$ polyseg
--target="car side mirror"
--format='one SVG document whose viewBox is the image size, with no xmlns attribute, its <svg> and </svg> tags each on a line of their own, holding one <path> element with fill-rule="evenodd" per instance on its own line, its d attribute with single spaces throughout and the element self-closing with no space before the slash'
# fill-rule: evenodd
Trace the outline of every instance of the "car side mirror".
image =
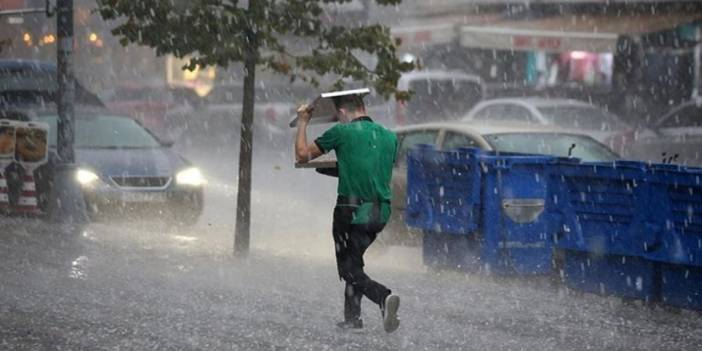
<svg viewBox="0 0 702 351">
<path fill-rule="evenodd" d="M 160 145 L 164 147 L 168 148 L 172 147 L 175 143 L 175 141 L 171 140 L 160 140 Z"/>
</svg>

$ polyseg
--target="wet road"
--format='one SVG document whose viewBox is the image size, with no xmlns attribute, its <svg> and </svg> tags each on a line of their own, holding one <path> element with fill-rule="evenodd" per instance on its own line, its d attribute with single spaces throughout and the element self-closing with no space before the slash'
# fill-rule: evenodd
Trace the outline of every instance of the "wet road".
<svg viewBox="0 0 702 351">
<path fill-rule="evenodd" d="M 545 280 L 499 280 L 473 275 L 427 272 L 421 264 L 419 249 L 407 248 L 375 249 L 367 258 L 367 272 L 402 296 L 401 328 L 391 336 L 383 333 L 378 309 L 364 302 L 365 329 L 360 333 L 339 332 L 333 324 L 341 318 L 342 286 L 336 275 L 330 234 L 334 181 L 303 169 L 292 171 L 287 151 L 260 153 L 255 164 L 251 256 L 244 260 L 231 257 L 236 152 L 223 149 L 186 150 L 189 156 L 203 167 L 209 179 L 206 212 L 194 228 L 173 228 L 164 223 L 139 221 L 93 224 L 75 238 L 59 235 L 46 225 L 25 220 L 0 220 L 0 349 L 113 349 L 206 350 L 225 349 L 248 350 L 489 350 L 698 350 L 702 345 L 702 318 L 696 313 L 625 304 L 616 299 L 589 295 L 579 296 L 549 286 Z"/>
</svg>

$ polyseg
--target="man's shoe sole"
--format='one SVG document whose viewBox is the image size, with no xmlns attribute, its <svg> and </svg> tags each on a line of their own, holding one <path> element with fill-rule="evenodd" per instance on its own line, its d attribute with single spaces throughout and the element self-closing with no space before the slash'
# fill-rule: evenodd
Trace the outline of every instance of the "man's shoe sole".
<svg viewBox="0 0 702 351">
<path fill-rule="evenodd" d="M 399 296 L 395 295 L 391 295 L 386 298 L 385 303 L 385 307 L 383 324 L 384 328 L 387 333 L 391 333 L 398 329 L 400 321 L 397 317 L 397 313 L 399 308 L 400 302 Z"/>
</svg>

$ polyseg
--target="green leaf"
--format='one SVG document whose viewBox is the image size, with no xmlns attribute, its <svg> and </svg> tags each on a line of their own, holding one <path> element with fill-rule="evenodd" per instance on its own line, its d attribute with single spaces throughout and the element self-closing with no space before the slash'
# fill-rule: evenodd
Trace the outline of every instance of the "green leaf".
<svg viewBox="0 0 702 351">
<path fill-rule="evenodd" d="M 396 54 L 400 42 L 392 37 L 388 28 L 381 25 L 358 26 L 353 28 L 324 25 L 321 19 L 326 5 L 335 3 L 340 4 L 351 0 L 251 0 L 248 8 L 238 5 L 238 1 L 226 0 L 201 0 L 197 1 L 179 0 L 98 0 L 97 12 L 106 20 L 114 22 L 115 27 L 113 31 L 123 46 L 132 43 L 153 47 L 158 55 L 171 54 L 179 58 L 188 57 L 192 58 L 185 69 L 192 69 L 198 66 L 216 65 L 225 67 L 233 63 L 242 63 L 248 55 L 255 55 L 260 66 L 290 77 L 291 82 L 300 79 L 318 85 L 321 77 L 328 76 L 336 77 L 335 85 L 349 79 L 374 86 L 379 94 L 386 97 L 393 95 L 406 97 L 404 93 L 396 91 L 396 85 L 401 73 L 414 69 L 411 64 L 400 62 Z M 376 67 L 366 67 L 355 55 L 359 52 L 369 54 L 377 59 Z M 379 5 L 398 5 L 402 0 L 374 0 Z M 276 57 L 260 54 L 276 52 Z M 311 45 L 313 49 L 305 50 L 304 45 Z"/>
</svg>

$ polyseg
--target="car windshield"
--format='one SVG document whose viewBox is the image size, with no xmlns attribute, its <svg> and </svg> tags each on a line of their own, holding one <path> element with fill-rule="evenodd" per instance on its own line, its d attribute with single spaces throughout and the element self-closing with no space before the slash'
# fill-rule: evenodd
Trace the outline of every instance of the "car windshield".
<svg viewBox="0 0 702 351">
<path fill-rule="evenodd" d="M 537 107 L 538 110 L 550 124 L 565 128 L 605 131 L 626 129 L 626 125 L 618 120 L 614 115 L 595 107 L 587 106 L 575 106 L 564 105 L 560 106 L 549 106 Z"/>
<path fill-rule="evenodd" d="M 132 119 L 126 117 L 95 114 L 97 115 L 76 115 L 75 122 L 75 147 L 80 148 L 154 148 L 162 146 L 157 139 L 153 136 L 144 128 Z M 57 115 L 44 115 L 37 117 L 37 120 L 48 124 L 50 129 L 49 138 L 49 142 L 51 146 L 55 146 L 57 138 Z"/>
<path fill-rule="evenodd" d="M 0 90 L 5 91 L 16 91 L 39 90 L 56 90 L 58 85 L 57 81 L 55 77 L 55 72 L 34 68 L 23 68 L 19 69 L 0 69 Z"/>
<path fill-rule="evenodd" d="M 551 155 L 561 157 L 575 157 L 587 162 L 606 161 L 612 161 L 619 158 L 615 153 L 610 150 L 604 145 L 587 136 L 581 135 L 554 133 L 502 133 L 484 135 L 484 137 L 494 150 L 504 152 L 538 154 Z"/>
</svg>

